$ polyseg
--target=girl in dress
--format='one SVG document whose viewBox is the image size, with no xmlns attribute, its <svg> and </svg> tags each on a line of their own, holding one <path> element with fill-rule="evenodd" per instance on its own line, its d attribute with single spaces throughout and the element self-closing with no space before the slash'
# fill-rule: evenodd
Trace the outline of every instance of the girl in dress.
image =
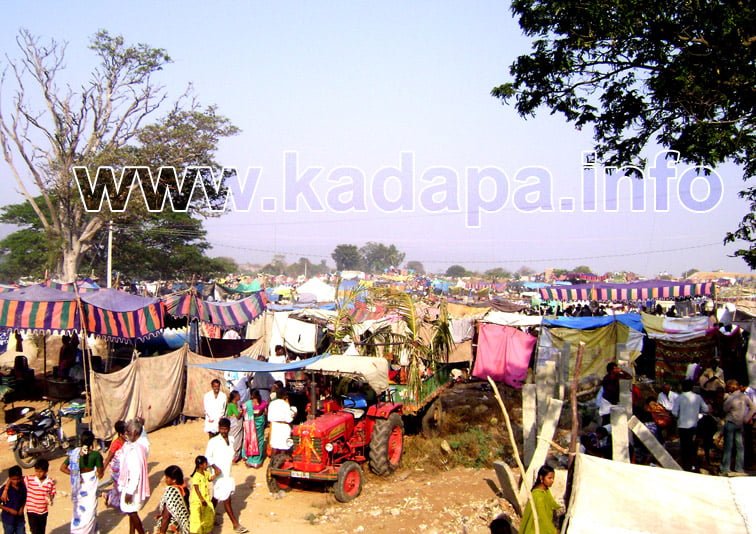
<svg viewBox="0 0 756 534">
<path fill-rule="evenodd" d="M 208 470 L 208 462 L 206 457 L 200 455 L 195 458 L 195 469 L 191 476 L 190 483 L 189 510 L 189 529 L 191 534 L 208 534 L 213 531 L 215 516 L 215 512 L 209 487 L 209 483 L 212 478 Z"/>
</svg>

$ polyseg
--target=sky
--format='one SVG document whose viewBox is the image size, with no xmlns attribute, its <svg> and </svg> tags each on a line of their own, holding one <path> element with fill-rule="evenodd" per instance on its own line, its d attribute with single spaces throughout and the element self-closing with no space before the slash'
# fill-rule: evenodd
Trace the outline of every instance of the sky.
<svg viewBox="0 0 756 534">
<path fill-rule="evenodd" d="M 748 206 L 736 196 L 743 185 L 739 168 L 724 164 L 707 182 L 681 164 L 675 168 L 666 207 L 658 191 L 663 181 L 650 178 L 632 187 L 629 180 L 605 187 L 604 166 L 598 161 L 596 172 L 582 168 L 583 153 L 593 147 L 590 130 L 579 131 L 546 109 L 527 121 L 489 94 L 492 88 L 509 80 L 508 65 L 530 48 L 505 2 L 215 2 L 43 2 L 6 4 L 0 24 L 0 52 L 17 58 L 15 35 L 23 27 L 40 36 L 68 42 L 66 77 L 75 84 L 85 80 L 95 61 L 86 43 L 99 28 L 167 50 L 173 61 L 158 78 L 173 99 L 191 84 L 200 103 L 213 104 L 242 131 L 238 136 L 222 140 L 217 160 L 245 176 L 251 167 L 260 175 L 250 205 L 206 222 L 212 255 L 232 257 L 239 262 L 266 263 L 275 254 L 284 254 L 291 263 L 301 257 L 333 264 L 330 254 L 338 243 L 362 245 L 370 241 L 392 244 L 430 271 L 441 272 L 454 263 L 479 272 L 494 267 L 569 268 L 586 264 L 596 272 L 630 270 L 649 277 L 664 271 L 677 275 L 690 268 L 747 272 L 745 262 L 728 256 L 738 247 L 722 245 L 722 238 L 745 214 Z M 0 162 L 0 203 L 7 204 L 22 200 L 7 166 Z M 584 188 L 596 178 L 598 199 L 618 200 L 615 211 L 582 200 Z M 528 194 L 528 184 L 539 183 L 542 189 Z M 551 211 L 531 207 L 547 205 L 551 189 Z M 654 159 L 659 147 L 648 147 L 648 156 Z"/>
</svg>

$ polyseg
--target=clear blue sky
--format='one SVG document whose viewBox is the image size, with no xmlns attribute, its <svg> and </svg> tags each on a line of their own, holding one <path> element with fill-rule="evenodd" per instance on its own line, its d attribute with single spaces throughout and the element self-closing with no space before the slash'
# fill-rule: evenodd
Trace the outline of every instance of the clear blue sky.
<svg viewBox="0 0 756 534">
<path fill-rule="evenodd" d="M 219 162 L 243 170 L 250 166 L 263 168 L 258 197 L 273 197 L 281 207 L 284 152 L 297 151 L 301 165 L 325 169 L 314 189 L 325 199 L 328 172 L 344 164 L 359 168 L 369 179 L 381 167 L 398 166 L 401 152 L 414 152 L 416 187 L 425 168 L 445 166 L 463 177 L 467 167 L 497 166 L 511 179 L 522 166 L 541 166 L 551 170 L 555 198 L 579 195 L 581 151 L 591 148 L 590 131 L 580 132 L 545 111 L 527 122 L 489 95 L 491 88 L 507 80 L 509 63 L 529 48 L 505 2 L 338 2 L 214 3 L 192 2 L 43 2 L 6 4 L 0 24 L 0 50 L 15 57 L 15 34 L 21 26 L 39 35 L 67 41 L 70 80 L 83 79 L 94 61 L 86 46 L 90 35 L 102 27 L 127 39 L 167 49 L 174 60 L 161 78 L 171 95 L 178 96 L 191 81 L 201 102 L 216 104 L 243 132 L 221 143 Z M 708 214 L 689 212 L 673 199 L 670 212 L 631 212 L 626 197 L 617 213 L 520 213 L 509 202 L 501 212 L 483 215 L 480 229 L 466 228 L 464 213 L 429 214 L 418 207 L 407 212 L 385 213 L 369 204 L 366 214 L 300 211 L 261 213 L 258 202 L 250 213 L 233 213 L 206 223 L 214 255 L 232 256 L 238 261 L 268 262 L 273 252 L 285 253 L 290 262 L 304 255 L 315 261 L 328 258 L 336 244 L 375 241 L 395 244 L 409 259 L 422 261 L 427 269 L 442 271 L 454 262 L 479 271 L 499 265 L 513 270 L 525 264 L 533 268 L 590 266 L 597 272 L 625 269 L 651 275 L 664 270 L 676 275 L 688 268 L 746 271 L 744 262 L 726 256 L 736 247 L 720 245 L 724 232 L 735 227 L 748 207 L 736 197 L 743 184 L 738 169 L 728 165 L 718 170 L 724 182 L 723 202 Z M 0 191 L 6 204 L 20 200 L 7 167 L 0 165 Z M 620 194 L 629 197 L 629 185 Z"/>
</svg>

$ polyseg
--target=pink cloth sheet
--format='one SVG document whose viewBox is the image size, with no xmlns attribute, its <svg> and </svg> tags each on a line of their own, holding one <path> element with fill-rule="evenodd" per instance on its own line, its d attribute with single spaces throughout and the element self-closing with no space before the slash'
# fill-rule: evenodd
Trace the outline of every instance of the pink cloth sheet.
<svg viewBox="0 0 756 534">
<path fill-rule="evenodd" d="M 493 324 L 481 323 L 479 327 L 479 335 L 477 353 L 472 375 L 478 378 L 485 379 L 489 376 L 497 382 L 502 382 L 519 389 L 525 381 L 532 352 L 538 339 L 515 328 Z"/>
</svg>

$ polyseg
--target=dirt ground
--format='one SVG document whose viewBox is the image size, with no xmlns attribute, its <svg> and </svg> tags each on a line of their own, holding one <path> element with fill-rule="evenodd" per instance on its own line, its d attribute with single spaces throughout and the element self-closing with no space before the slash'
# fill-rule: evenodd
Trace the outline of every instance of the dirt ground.
<svg viewBox="0 0 756 534">
<path fill-rule="evenodd" d="M 488 533 L 487 524 L 508 506 L 497 498 L 485 479 L 495 479 L 494 471 L 456 468 L 444 473 L 431 473 L 418 469 L 401 469 L 386 480 L 366 473 L 362 496 L 349 504 L 339 504 L 326 490 L 314 488 L 310 491 L 295 489 L 279 499 L 270 494 L 265 483 L 265 469 L 255 470 L 240 464 L 233 467 L 237 488 L 232 502 L 242 524 L 253 531 L 263 531 L 269 534 L 294 532 L 306 534 L 311 533 L 393 532 L 456 533 Z M 149 461 L 151 496 L 141 515 L 147 531 L 152 530 L 155 524 L 154 514 L 164 489 L 162 471 L 170 464 L 179 465 L 189 476 L 195 455 L 204 454 L 207 440 L 200 421 L 191 421 L 184 424 L 163 428 L 150 434 L 151 449 Z M 67 477 L 60 470 L 64 454 L 58 453 L 51 461 L 50 473 L 57 483 L 58 495 L 49 515 L 48 533 L 61 534 L 69 532 L 71 514 L 70 485 Z M 118 511 L 104 508 L 100 499 L 98 519 L 101 532 L 128 533 L 128 522 Z M 8 468 L 16 463 L 3 434 L 0 443 L 0 480 L 4 481 Z M 218 515 L 223 524 L 215 528 L 216 533 L 233 533 L 228 517 Z M 64 428 L 68 436 L 73 434 L 73 424 Z M 41 408 L 41 403 L 22 403 Z"/>
</svg>

